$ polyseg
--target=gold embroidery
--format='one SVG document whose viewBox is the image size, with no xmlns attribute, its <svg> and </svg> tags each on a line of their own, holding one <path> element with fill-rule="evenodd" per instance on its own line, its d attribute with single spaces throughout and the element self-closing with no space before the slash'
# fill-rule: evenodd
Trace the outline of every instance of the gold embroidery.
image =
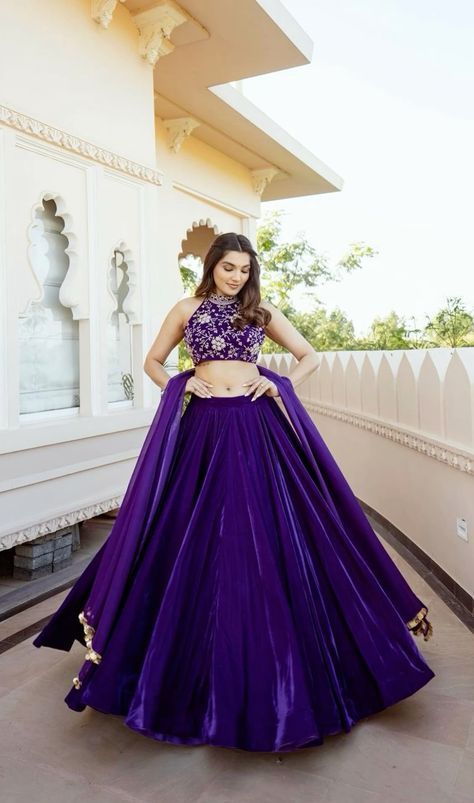
<svg viewBox="0 0 474 803">
<path fill-rule="evenodd" d="M 84 632 L 86 644 L 88 648 L 85 656 L 85 660 L 91 661 L 94 663 L 99 664 L 101 660 L 101 655 L 92 648 L 92 638 L 95 633 L 95 629 L 90 625 L 88 624 L 87 620 L 83 611 L 78 616 L 79 620 L 83 625 Z"/>
<path fill-rule="evenodd" d="M 407 622 L 407 627 L 410 629 L 420 622 L 423 618 L 427 615 L 428 611 L 426 607 L 423 607 L 416 615 L 414 618 Z"/>
<path fill-rule="evenodd" d="M 431 623 L 427 618 L 428 609 L 425 607 L 422 608 L 416 615 L 416 616 L 407 622 L 407 627 L 412 631 L 415 636 L 423 635 L 424 641 L 428 641 L 433 633 L 433 628 Z"/>
<path fill-rule="evenodd" d="M 99 664 L 102 656 L 92 648 L 92 638 L 95 634 L 95 630 L 87 621 L 84 611 L 81 611 L 77 617 L 83 626 L 86 644 L 88 649 L 85 655 L 85 660 L 90 661 L 96 664 Z M 73 678 L 73 685 L 78 689 L 83 685 L 78 676 Z"/>
</svg>

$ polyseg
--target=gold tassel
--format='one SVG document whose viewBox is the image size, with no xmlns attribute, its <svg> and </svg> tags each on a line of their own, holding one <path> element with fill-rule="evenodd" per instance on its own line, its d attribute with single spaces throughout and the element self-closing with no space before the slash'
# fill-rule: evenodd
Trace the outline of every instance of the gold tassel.
<svg viewBox="0 0 474 803">
<path fill-rule="evenodd" d="M 99 664 L 101 660 L 101 655 L 92 648 L 92 638 L 95 634 L 95 630 L 92 626 L 88 624 L 87 620 L 83 611 L 78 616 L 79 620 L 83 625 L 84 632 L 86 644 L 88 648 L 85 656 L 85 660 L 91 661 L 94 663 Z"/>
<path fill-rule="evenodd" d="M 92 648 L 92 638 L 95 634 L 95 630 L 87 621 L 84 611 L 79 613 L 78 618 L 83 627 L 86 645 L 88 649 L 85 655 L 85 660 L 90 661 L 96 664 L 99 664 L 102 656 Z M 72 681 L 75 688 L 79 689 L 83 684 L 77 675 Z"/>
<path fill-rule="evenodd" d="M 407 623 L 407 627 L 412 631 L 415 636 L 423 635 L 424 641 L 428 641 L 433 634 L 433 628 L 431 623 L 427 618 L 428 609 L 426 607 L 422 607 L 422 609 Z"/>
</svg>

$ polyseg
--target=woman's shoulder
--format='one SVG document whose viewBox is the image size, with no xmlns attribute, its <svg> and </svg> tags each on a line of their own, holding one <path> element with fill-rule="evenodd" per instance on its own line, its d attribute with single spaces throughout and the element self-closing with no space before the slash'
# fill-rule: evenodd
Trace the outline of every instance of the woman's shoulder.
<svg viewBox="0 0 474 803">
<path fill-rule="evenodd" d="M 265 298 L 262 298 L 258 306 L 262 308 L 267 310 L 267 312 L 278 312 L 278 309 Z"/>
<path fill-rule="evenodd" d="M 184 311 L 193 311 L 206 299 L 202 296 L 190 296 L 183 298 L 178 302 L 178 306 Z"/>
<path fill-rule="evenodd" d="M 262 299 L 259 303 L 259 307 L 264 310 L 270 313 L 270 318 L 268 322 L 265 327 L 269 326 L 271 321 L 275 317 L 273 316 L 278 316 L 279 310 L 271 303 L 267 299 Z"/>
<path fill-rule="evenodd" d="M 189 296 L 180 300 L 178 303 L 179 308 L 182 314 L 182 323 L 183 327 L 185 327 L 190 318 L 194 313 L 198 309 L 205 299 L 205 297 L 201 296 Z"/>
</svg>

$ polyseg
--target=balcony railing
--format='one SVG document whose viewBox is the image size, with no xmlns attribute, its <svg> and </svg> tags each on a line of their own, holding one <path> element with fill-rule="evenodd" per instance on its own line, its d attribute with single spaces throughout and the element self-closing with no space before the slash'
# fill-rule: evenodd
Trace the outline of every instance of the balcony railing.
<svg viewBox="0 0 474 803">
<path fill-rule="evenodd" d="M 474 596 L 474 349 L 466 348 L 454 349 L 443 348 L 423 350 L 320 352 L 321 364 L 305 381 L 296 387 L 297 394 L 316 425 L 357 497 L 390 522 L 442 569 L 457 584 L 470 596 Z M 284 375 L 290 374 L 297 361 L 289 354 L 262 355 L 260 362 Z"/>
</svg>

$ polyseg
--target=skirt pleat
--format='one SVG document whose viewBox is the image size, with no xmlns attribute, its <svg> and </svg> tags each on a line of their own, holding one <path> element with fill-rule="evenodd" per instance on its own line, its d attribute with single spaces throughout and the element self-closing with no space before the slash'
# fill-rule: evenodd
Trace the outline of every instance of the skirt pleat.
<svg viewBox="0 0 474 803">
<path fill-rule="evenodd" d="M 175 452 L 164 492 L 130 577 L 106 650 L 79 692 L 70 693 L 65 701 L 76 710 L 87 705 L 104 712 L 122 715 L 127 726 L 152 738 L 182 744 L 208 744 L 252 750 L 282 751 L 319 745 L 327 735 L 349 730 L 359 720 L 415 692 L 434 676 L 372 568 L 366 564 L 326 498 L 293 427 L 275 399 L 264 395 L 253 402 L 251 396 L 202 399 L 192 394 L 181 419 Z"/>
</svg>

